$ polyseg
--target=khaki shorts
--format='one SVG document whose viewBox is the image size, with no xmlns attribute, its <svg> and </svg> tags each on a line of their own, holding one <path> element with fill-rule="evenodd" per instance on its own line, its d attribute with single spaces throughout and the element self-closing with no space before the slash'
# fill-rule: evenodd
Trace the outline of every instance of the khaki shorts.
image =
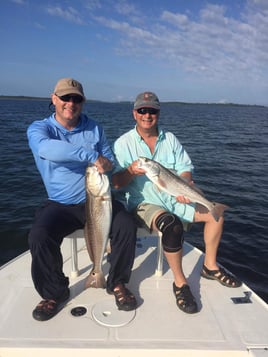
<svg viewBox="0 0 268 357">
<path fill-rule="evenodd" d="M 137 217 L 138 221 L 141 225 L 141 226 L 145 225 L 147 229 L 151 231 L 154 218 L 162 212 L 165 212 L 165 209 L 160 206 L 155 205 L 147 203 L 142 203 L 140 204 L 139 204 L 134 212 Z"/>
<path fill-rule="evenodd" d="M 167 210 L 160 206 L 151 204 L 149 203 L 142 203 L 137 206 L 136 210 L 133 211 L 136 216 L 140 225 L 142 226 L 146 225 L 145 226 L 150 232 L 152 229 L 152 224 L 154 220 L 154 218 L 158 216 L 161 212 L 167 212 L 165 211 Z M 190 229 L 192 223 L 182 221 L 183 227 L 185 231 L 191 230 Z"/>
</svg>

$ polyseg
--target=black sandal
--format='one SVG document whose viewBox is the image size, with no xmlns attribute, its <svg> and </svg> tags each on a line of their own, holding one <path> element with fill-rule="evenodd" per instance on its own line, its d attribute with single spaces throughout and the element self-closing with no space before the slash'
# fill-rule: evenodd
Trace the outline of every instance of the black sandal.
<svg viewBox="0 0 268 357">
<path fill-rule="evenodd" d="M 198 309 L 197 304 L 194 297 L 191 292 L 189 285 L 185 284 L 180 288 L 178 288 L 173 282 L 173 291 L 175 295 L 177 305 L 179 309 L 186 313 L 192 314 L 198 312 Z"/>
<path fill-rule="evenodd" d="M 240 287 L 243 283 L 238 279 L 229 273 L 224 269 L 220 267 L 218 270 L 210 270 L 204 265 L 203 264 L 203 269 L 201 273 L 201 276 L 207 279 L 217 280 L 219 283 L 227 287 L 234 288 Z"/>
<path fill-rule="evenodd" d="M 134 310 L 137 306 L 137 302 L 134 295 L 126 288 L 124 284 L 120 283 L 112 290 L 107 289 L 107 293 L 109 294 L 113 294 L 115 297 L 116 304 L 119 310 L 129 311 Z"/>
</svg>

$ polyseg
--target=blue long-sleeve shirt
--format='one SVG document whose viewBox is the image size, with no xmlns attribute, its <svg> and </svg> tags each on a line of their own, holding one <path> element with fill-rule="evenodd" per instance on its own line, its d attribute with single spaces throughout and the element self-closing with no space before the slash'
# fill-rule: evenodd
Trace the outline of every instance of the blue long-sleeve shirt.
<svg viewBox="0 0 268 357">
<path fill-rule="evenodd" d="M 105 156 L 114 163 L 114 157 L 102 127 L 96 122 L 85 115 L 81 113 L 78 125 L 72 130 L 68 130 L 55 120 L 54 113 L 51 116 L 43 120 L 33 122 L 29 127 L 27 131 L 28 140 L 38 169 L 43 180 L 49 199 L 58 202 L 65 204 L 77 204 L 85 201 L 85 170 L 88 164 L 96 161 L 99 155 Z"/>
</svg>

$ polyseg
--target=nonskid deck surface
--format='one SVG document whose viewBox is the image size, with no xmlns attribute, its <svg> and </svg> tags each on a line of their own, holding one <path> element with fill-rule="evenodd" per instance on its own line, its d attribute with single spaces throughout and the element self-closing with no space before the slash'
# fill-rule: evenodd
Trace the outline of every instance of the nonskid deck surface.
<svg viewBox="0 0 268 357">
<path fill-rule="evenodd" d="M 167 356 L 179 351 L 184 351 L 182 355 L 214 356 L 232 353 L 239 356 L 248 355 L 248 350 L 267 354 L 268 340 L 267 324 L 268 318 L 267 305 L 246 286 L 235 289 L 225 288 L 217 282 L 199 278 L 203 259 L 200 251 L 185 243 L 183 263 L 184 269 L 193 293 L 197 300 L 200 312 L 193 315 L 184 314 L 177 307 L 172 290 L 173 276 L 164 260 L 163 277 L 154 276 L 156 264 L 156 238 L 141 238 L 138 244 L 135 262 L 129 288 L 137 298 L 139 306 L 136 311 L 126 312 L 117 310 L 113 296 L 107 294 L 105 290 L 91 288 L 84 291 L 84 282 L 92 266 L 85 248 L 83 240 L 79 240 L 79 260 L 80 276 L 70 279 L 71 297 L 68 303 L 58 315 L 46 322 L 35 321 L 32 317 L 32 310 L 41 299 L 34 290 L 30 274 L 30 256 L 28 252 L 0 270 L 1 287 L 0 326 L 0 357 L 29 355 L 29 351 L 38 351 L 38 356 L 46 355 L 55 349 L 59 355 L 69 356 L 70 350 L 78 356 L 84 356 L 85 351 L 94 351 L 94 356 L 102 355 L 103 351 L 109 349 L 109 356 L 131 356 L 134 351 L 146 351 L 147 355 L 168 352 Z M 64 273 L 69 274 L 71 269 L 69 239 L 63 245 L 63 254 L 65 258 Z M 231 298 L 244 296 L 245 291 L 250 293 L 251 303 L 241 304 L 234 304 Z M 104 259 L 104 271 L 107 275 L 110 264 Z M 78 312 L 87 312 L 80 316 L 73 316 L 72 311 Z"/>
</svg>

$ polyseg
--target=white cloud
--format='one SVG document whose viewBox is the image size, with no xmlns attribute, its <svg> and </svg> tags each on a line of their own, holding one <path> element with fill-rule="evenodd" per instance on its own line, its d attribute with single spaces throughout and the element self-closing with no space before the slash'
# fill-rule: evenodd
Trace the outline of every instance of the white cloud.
<svg viewBox="0 0 268 357">
<path fill-rule="evenodd" d="M 86 9 L 87 7 L 87 9 L 92 11 L 93 10 L 99 9 L 103 6 L 101 6 L 101 2 L 98 0 L 86 0 L 88 1 L 84 1 L 84 5 Z"/>
<path fill-rule="evenodd" d="M 172 24 L 175 26 L 184 30 L 190 25 L 190 22 L 186 14 L 175 14 L 169 11 L 163 11 L 162 15 L 161 17 L 164 22 L 165 20 L 171 24 Z"/>
<path fill-rule="evenodd" d="M 209 79 L 216 78 L 220 80 L 225 80 L 242 78 L 249 78 L 254 81 L 260 80 L 262 69 L 267 68 L 268 58 L 268 17 L 266 13 L 268 9 L 268 1 L 252 0 L 248 3 L 248 7 L 243 9 L 242 18 L 227 17 L 227 10 L 225 6 L 207 4 L 200 12 L 198 18 L 193 20 L 185 14 L 164 10 L 154 22 L 144 21 L 142 26 L 133 26 L 130 19 L 126 16 L 124 21 L 119 21 L 115 16 L 110 18 L 100 17 L 94 17 L 97 22 L 120 33 L 115 52 L 125 56 L 146 56 L 151 54 L 165 65 L 180 69 L 182 68 L 195 76 L 206 73 Z"/>
<path fill-rule="evenodd" d="M 119 14 L 124 15 L 135 15 L 137 13 L 135 8 L 134 4 L 131 4 L 124 0 L 119 0 L 121 1 L 117 1 L 115 5 L 115 9 Z"/>
<path fill-rule="evenodd" d="M 84 24 L 84 22 L 79 13 L 79 12 L 72 7 L 68 7 L 65 9 L 60 8 L 62 7 L 56 6 L 55 7 L 49 6 L 47 9 L 47 11 L 50 15 L 60 17 L 67 21 L 75 23 L 80 25 Z"/>
</svg>

